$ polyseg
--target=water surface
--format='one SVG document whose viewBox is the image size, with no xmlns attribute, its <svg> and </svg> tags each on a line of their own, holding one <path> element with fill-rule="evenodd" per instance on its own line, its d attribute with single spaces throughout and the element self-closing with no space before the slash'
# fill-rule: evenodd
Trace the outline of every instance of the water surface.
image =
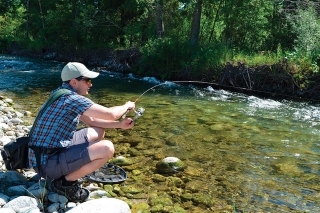
<svg viewBox="0 0 320 213">
<path fill-rule="evenodd" d="M 320 106 L 301 102 L 278 101 L 239 94 L 221 90 L 215 90 L 210 87 L 202 88 L 168 82 L 149 91 L 138 100 L 136 106 L 146 108 L 144 115 L 136 120 L 135 127 L 131 130 L 107 130 L 106 137 L 114 142 L 116 147 L 116 156 L 122 155 L 131 159 L 135 162 L 133 166 L 125 168 L 130 178 L 123 184 L 131 185 L 143 190 L 141 197 L 157 192 L 163 192 L 171 198 L 174 204 L 178 204 L 188 212 L 232 212 L 235 207 L 241 212 L 320 212 L 319 176 L 320 128 L 319 124 Z M 64 63 L 48 62 L 19 57 L 0 55 L 0 93 L 9 95 L 17 103 L 16 107 L 21 110 L 29 110 L 35 113 L 48 96 L 50 91 L 61 84 L 60 73 Z M 124 75 L 104 70 L 98 78 L 93 80 L 93 87 L 90 92 L 90 98 L 107 107 L 135 100 L 146 90 L 162 82 L 152 78 L 142 78 L 131 75 Z M 176 156 L 186 163 L 188 169 L 174 175 L 182 180 L 182 184 L 160 183 L 151 178 L 156 174 L 155 166 L 158 161 L 167 156 Z M 191 199 L 186 198 L 186 193 L 191 193 L 196 197 Z"/>
</svg>

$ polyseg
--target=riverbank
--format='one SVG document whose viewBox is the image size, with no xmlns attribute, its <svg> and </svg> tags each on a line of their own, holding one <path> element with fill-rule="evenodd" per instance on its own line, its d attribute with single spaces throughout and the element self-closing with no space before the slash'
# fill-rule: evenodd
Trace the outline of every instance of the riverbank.
<svg viewBox="0 0 320 213">
<path fill-rule="evenodd" d="M 199 79 L 191 75 L 187 75 L 184 71 L 178 72 L 169 79 L 163 79 L 161 80 L 184 81 L 190 81 L 190 83 L 200 87 L 204 87 L 211 86 L 215 89 L 220 89 L 252 95 L 264 98 L 270 98 L 278 100 L 284 99 L 288 100 L 301 101 L 316 103 L 320 103 L 320 78 L 318 75 L 314 76 L 304 77 L 303 81 L 297 82 L 294 77 L 294 70 L 298 68 L 291 65 L 285 59 L 275 64 L 269 65 L 249 66 L 241 62 L 231 62 L 224 65 L 219 71 L 215 70 L 211 70 Z M 143 77 L 143 73 L 140 73 L 138 69 L 141 56 L 139 49 L 133 48 L 126 50 L 116 50 L 82 51 L 73 52 L 71 51 L 59 52 L 59 51 L 43 49 L 42 51 L 35 51 L 21 50 L 16 47 L 6 51 L 5 54 L 35 58 L 45 60 L 50 60 L 63 62 L 78 61 L 90 66 L 96 67 L 97 70 L 109 70 L 125 74 L 132 73 Z M 157 76 L 148 76 L 161 79 L 161 73 L 158 73 Z M 310 85 L 306 88 L 303 82 L 309 82 Z"/>
</svg>

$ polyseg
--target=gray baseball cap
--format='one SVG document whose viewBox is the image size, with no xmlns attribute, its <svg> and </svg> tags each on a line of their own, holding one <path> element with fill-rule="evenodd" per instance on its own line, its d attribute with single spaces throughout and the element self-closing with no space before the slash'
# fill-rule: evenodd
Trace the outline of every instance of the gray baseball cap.
<svg viewBox="0 0 320 213">
<path fill-rule="evenodd" d="M 62 69 L 61 76 L 62 81 L 68 81 L 74 78 L 80 77 L 81 76 L 86 77 L 92 79 L 92 78 L 96 78 L 99 74 L 99 73 L 91 71 L 86 68 L 86 66 L 81 63 L 75 62 L 70 62 Z"/>
</svg>

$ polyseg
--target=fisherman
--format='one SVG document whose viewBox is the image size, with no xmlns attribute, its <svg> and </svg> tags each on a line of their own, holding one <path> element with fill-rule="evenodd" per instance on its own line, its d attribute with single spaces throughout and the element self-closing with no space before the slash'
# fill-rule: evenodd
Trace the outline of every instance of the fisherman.
<svg viewBox="0 0 320 213">
<path fill-rule="evenodd" d="M 114 128 L 129 129 L 133 127 L 135 122 L 130 118 L 126 118 L 119 121 L 118 119 L 128 111 L 134 110 L 135 106 L 134 102 L 129 101 L 122 105 L 108 108 L 95 103 L 86 97 L 92 85 L 91 80 L 97 77 L 99 73 L 88 70 L 83 64 L 76 62 L 71 62 L 63 67 L 61 74 L 62 85 L 52 92 L 62 88 L 69 90 L 70 93 L 65 94 L 51 104 L 38 119 L 34 126 L 34 130 L 30 138 L 29 146 L 41 147 L 41 164 L 38 168 L 35 151 L 29 148 L 29 166 L 32 167 L 44 178 L 52 180 L 51 185 L 52 190 L 67 197 L 69 201 L 76 202 L 84 202 L 89 196 L 89 191 L 81 186 L 79 179 L 103 166 L 109 160 L 114 156 L 114 146 L 112 142 L 104 139 L 106 128 Z M 89 126 L 78 130 L 76 129 L 80 120 Z M 51 152 L 56 149 L 57 151 Z"/>
</svg>

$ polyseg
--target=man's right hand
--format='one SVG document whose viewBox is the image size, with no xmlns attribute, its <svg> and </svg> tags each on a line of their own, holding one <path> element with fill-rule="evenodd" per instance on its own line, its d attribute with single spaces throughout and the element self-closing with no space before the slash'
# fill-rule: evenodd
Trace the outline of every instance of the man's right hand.
<svg viewBox="0 0 320 213">
<path fill-rule="evenodd" d="M 127 110 L 132 111 L 130 110 L 134 110 L 135 106 L 135 102 L 128 101 L 128 103 L 127 101 L 125 105 L 127 108 Z"/>
</svg>

